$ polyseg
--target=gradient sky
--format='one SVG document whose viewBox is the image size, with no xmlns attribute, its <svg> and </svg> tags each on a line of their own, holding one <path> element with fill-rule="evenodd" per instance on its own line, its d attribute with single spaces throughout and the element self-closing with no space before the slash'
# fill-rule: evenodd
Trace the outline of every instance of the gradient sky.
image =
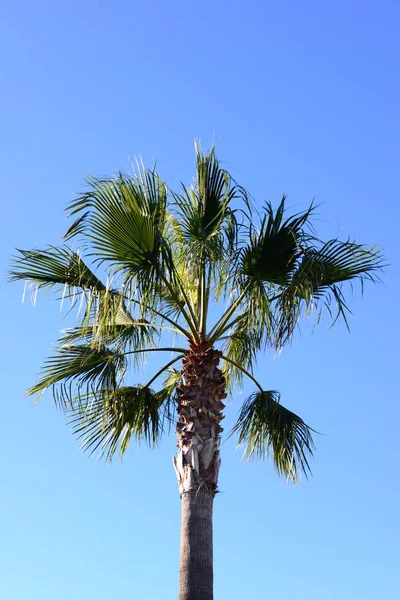
<svg viewBox="0 0 400 600">
<path fill-rule="evenodd" d="M 400 3 L 395 0 L 374 1 L 205 1 L 23 2 L 0 2 L 1 120 L 0 173 L 2 204 L 1 266 L 3 283 L 13 247 L 32 248 L 58 243 L 67 226 L 63 209 L 81 188 L 83 174 L 108 175 L 129 167 L 130 158 L 141 154 L 146 164 L 156 160 L 159 171 L 171 186 L 190 182 L 194 171 L 193 138 L 200 138 L 205 147 L 215 141 L 223 165 L 261 202 L 269 200 L 276 205 L 284 192 L 294 210 L 305 208 L 314 197 L 321 204 L 317 226 L 323 237 L 354 237 L 358 242 L 383 245 L 389 266 L 382 285 L 366 285 L 364 297 L 355 289 L 350 336 L 342 323 L 331 330 L 325 320 L 312 336 L 308 328 L 276 359 L 271 353 L 260 359 L 257 374 L 267 389 L 280 389 L 283 403 L 319 431 L 313 478 L 293 487 L 278 479 L 270 462 L 244 465 L 232 439 L 222 445 L 221 493 L 215 500 L 215 599 L 273 598 L 277 600 L 395 600 L 399 587 L 399 475 L 398 306 L 400 289 L 398 264 L 400 99 L 399 58 Z M 177 598 L 180 504 L 171 459 L 175 449 L 174 436 L 164 438 L 158 451 L 133 446 L 122 462 L 105 465 L 82 454 L 47 393 L 34 409 L 23 396 L 64 324 L 58 304 L 41 295 L 36 308 L 21 302 L 23 285 L 4 286 L 0 297 L 3 328 L 0 527 L 0 598 L 7 600 L 104 600 L 111 598 L 170 600 Z M 247 384 L 227 408 L 226 430 L 252 387 Z"/>
</svg>

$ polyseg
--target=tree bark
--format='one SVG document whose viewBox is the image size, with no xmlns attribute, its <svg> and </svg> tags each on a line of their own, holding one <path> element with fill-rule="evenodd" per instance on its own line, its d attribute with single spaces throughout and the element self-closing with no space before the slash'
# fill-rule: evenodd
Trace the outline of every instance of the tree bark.
<svg viewBox="0 0 400 600">
<path fill-rule="evenodd" d="M 221 400 L 226 397 L 225 388 L 225 380 L 218 366 L 221 353 L 211 347 L 206 340 L 197 345 L 192 344 L 182 363 L 182 383 L 177 386 L 179 419 L 177 424 L 178 450 L 174 463 L 182 504 L 182 515 L 179 600 L 213 600 L 213 567 L 212 518 L 213 500 L 217 489 L 220 460 L 219 452 L 222 414 L 223 404 Z"/>
<path fill-rule="evenodd" d="M 180 571 L 179 600 L 213 600 L 213 556 L 212 523 L 213 495 L 207 492 L 201 491 L 197 493 L 192 491 L 183 493 L 182 500 L 181 543 L 180 554 Z"/>
</svg>

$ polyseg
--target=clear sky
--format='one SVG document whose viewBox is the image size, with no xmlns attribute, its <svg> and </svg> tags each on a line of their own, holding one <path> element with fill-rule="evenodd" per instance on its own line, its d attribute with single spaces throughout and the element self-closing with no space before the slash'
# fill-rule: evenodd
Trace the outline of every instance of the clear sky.
<svg viewBox="0 0 400 600">
<path fill-rule="evenodd" d="M 398 242 L 399 204 L 400 5 L 398 1 L 248 1 L 76 1 L 62 2 L 0 2 L 1 120 L 0 169 L 2 219 L 1 252 L 3 283 L 13 247 L 32 248 L 58 243 L 66 225 L 63 208 L 81 188 L 83 174 L 108 175 L 129 166 L 129 158 L 140 154 L 147 163 L 157 160 L 158 170 L 171 186 L 190 182 L 194 169 L 193 137 L 200 138 L 205 146 L 215 141 L 223 164 L 260 201 L 278 202 L 284 192 L 294 210 L 305 208 L 314 197 L 321 204 L 318 228 L 325 237 L 350 236 L 363 243 L 383 245 L 389 266 L 383 285 L 366 287 L 364 297 L 355 289 L 350 336 L 342 323 L 330 331 L 325 321 L 312 336 L 307 329 L 277 359 L 270 353 L 260 360 L 257 374 L 267 389 L 280 389 L 283 402 L 319 431 L 313 478 L 292 488 L 276 477 L 271 463 L 243 465 L 232 440 L 223 444 L 220 492 L 215 501 L 215 599 L 273 598 L 280 600 L 395 600 L 399 587 L 399 388 L 398 384 L 399 294 Z M 7 600 L 100 600 L 115 598 L 170 600 L 177 598 L 180 504 L 171 459 L 175 449 L 174 436 L 166 437 L 157 452 L 134 446 L 121 463 L 100 464 L 81 453 L 48 393 L 34 409 L 23 396 L 64 324 L 58 305 L 41 296 L 35 309 L 21 301 L 23 285 L 4 286 L 0 297 L 3 333 L 2 366 L 0 537 L 0 598 Z M 227 408 L 227 428 L 252 387 L 248 385 Z"/>
</svg>

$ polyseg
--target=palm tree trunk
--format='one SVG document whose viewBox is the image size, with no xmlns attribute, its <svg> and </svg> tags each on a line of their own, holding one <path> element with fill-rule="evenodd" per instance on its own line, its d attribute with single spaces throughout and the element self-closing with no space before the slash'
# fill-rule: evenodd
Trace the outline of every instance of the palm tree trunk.
<svg viewBox="0 0 400 600">
<path fill-rule="evenodd" d="M 174 462 L 182 504 L 182 515 L 179 600 L 213 600 L 213 567 L 212 516 L 213 502 L 217 489 L 220 460 L 219 453 L 222 413 L 224 405 L 220 400 L 226 397 L 224 376 L 217 367 L 221 353 L 204 341 L 198 345 L 192 344 L 182 363 L 182 383 L 177 387 L 179 420 L 177 424 L 178 450 Z"/>
<path fill-rule="evenodd" d="M 213 600 L 213 555 L 212 522 L 213 496 L 206 492 L 185 492 L 182 497 L 181 545 L 180 552 L 180 569 L 179 600 Z"/>
</svg>

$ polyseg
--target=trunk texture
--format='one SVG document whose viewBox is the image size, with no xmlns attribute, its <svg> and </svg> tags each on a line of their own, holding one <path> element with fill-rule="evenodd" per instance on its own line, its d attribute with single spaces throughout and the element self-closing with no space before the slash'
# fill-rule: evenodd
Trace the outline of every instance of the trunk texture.
<svg viewBox="0 0 400 600">
<path fill-rule="evenodd" d="M 212 522 L 213 496 L 208 492 L 187 492 L 182 495 L 182 503 L 181 539 L 180 558 L 180 571 L 179 600 L 213 600 L 213 555 Z"/>
<path fill-rule="evenodd" d="M 179 419 L 177 424 L 178 450 L 174 463 L 182 504 L 182 515 L 179 600 L 213 600 L 213 560 L 212 537 L 212 516 L 213 500 L 217 489 L 220 460 L 219 452 L 222 414 L 223 404 L 221 400 L 226 397 L 224 376 L 218 366 L 221 353 L 211 347 L 208 342 L 204 341 L 198 345 L 192 344 L 182 363 L 182 382 L 178 387 L 178 411 Z"/>
</svg>

